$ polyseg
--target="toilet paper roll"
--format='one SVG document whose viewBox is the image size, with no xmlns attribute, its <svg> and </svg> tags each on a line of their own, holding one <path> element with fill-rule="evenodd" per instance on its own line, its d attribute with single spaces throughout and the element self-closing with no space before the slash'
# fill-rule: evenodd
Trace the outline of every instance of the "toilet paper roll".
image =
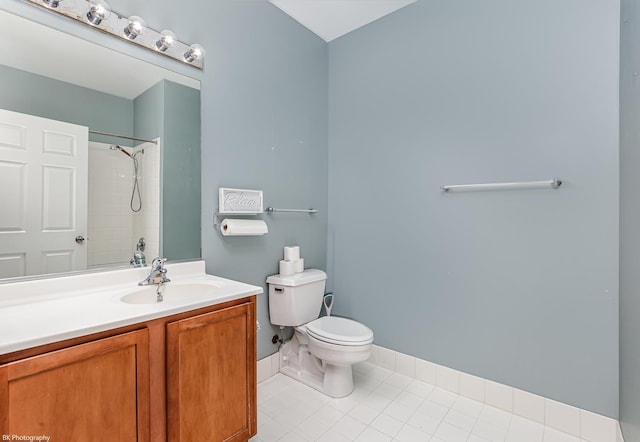
<svg viewBox="0 0 640 442">
<path fill-rule="evenodd" d="M 263 235 L 269 232 L 266 223 L 262 220 L 232 219 L 224 219 L 220 224 L 221 233 L 225 236 L 248 236 Z"/>
<path fill-rule="evenodd" d="M 294 261 L 280 260 L 279 263 L 279 272 L 281 276 L 290 276 L 294 274 L 295 273 L 294 266 Z"/>
<path fill-rule="evenodd" d="M 300 247 L 298 246 L 287 246 L 289 247 L 284 247 L 284 260 L 289 261 L 294 261 L 300 259 Z"/>
<path fill-rule="evenodd" d="M 301 258 L 300 259 L 293 261 L 294 267 L 294 272 L 297 273 L 302 273 L 304 270 L 304 260 L 305 259 Z"/>
</svg>

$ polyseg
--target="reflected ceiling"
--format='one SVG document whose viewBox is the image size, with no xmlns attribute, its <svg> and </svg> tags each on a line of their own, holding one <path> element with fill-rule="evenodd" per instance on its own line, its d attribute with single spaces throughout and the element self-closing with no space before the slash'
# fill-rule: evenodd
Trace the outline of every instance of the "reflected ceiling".
<svg viewBox="0 0 640 442">
<path fill-rule="evenodd" d="M 200 90 L 199 81 L 166 70 L 115 51 L 95 51 L 96 45 L 86 41 L 21 18 L 5 11 L 0 11 L 0 59 L 2 64 L 25 71 L 34 73 L 128 99 L 133 99 L 163 78 Z"/>
</svg>

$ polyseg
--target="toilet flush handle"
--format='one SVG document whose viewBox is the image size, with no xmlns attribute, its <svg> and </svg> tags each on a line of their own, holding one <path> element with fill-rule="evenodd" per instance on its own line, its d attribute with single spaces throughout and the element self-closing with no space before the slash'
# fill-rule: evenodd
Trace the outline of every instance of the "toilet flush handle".
<svg viewBox="0 0 640 442">
<path fill-rule="evenodd" d="M 326 310 L 327 316 L 331 316 L 331 311 L 332 309 L 334 296 L 332 292 L 330 292 L 325 294 L 323 299 L 325 310 Z"/>
</svg>

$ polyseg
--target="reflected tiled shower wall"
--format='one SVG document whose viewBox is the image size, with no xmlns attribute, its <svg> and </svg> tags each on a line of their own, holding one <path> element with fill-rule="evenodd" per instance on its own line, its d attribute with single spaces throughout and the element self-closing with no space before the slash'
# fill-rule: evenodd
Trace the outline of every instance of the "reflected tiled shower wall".
<svg viewBox="0 0 640 442">
<path fill-rule="evenodd" d="M 147 143 L 139 145 L 136 149 L 144 149 L 144 154 L 137 157 L 140 159 L 139 174 L 139 182 L 142 198 L 142 211 L 133 214 L 133 235 L 134 247 L 140 237 L 144 237 L 146 242 L 145 255 L 149 264 L 154 257 L 160 256 L 159 230 L 160 198 L 160 140 L 157 140 L 159 144 Z"/>
<path fill-rule="evenodd" d="M 133 212 L 130 206 L 134 180 L 134 172 L 133 161 L 121 152 L 111 149 L 109 144 L 89 142 L 88 241 L 88 267 L 92 268 L 127 263 L 131 258 L 139 238 L 144 236 L 146 244 L 145 255 L 151 259 L 159 254 L 159 147 L 151 143 L 146 143 L 134 148 L 125 148 L 129 152 L 144 149 L 144 153 L 137 156 L 139 163 L 138 171 L 140 192 L 142 199 L 142 209 L 138 212 Z M 134 208 L 138 206 L 137 194 L 134 198 Z"/>
</svg>

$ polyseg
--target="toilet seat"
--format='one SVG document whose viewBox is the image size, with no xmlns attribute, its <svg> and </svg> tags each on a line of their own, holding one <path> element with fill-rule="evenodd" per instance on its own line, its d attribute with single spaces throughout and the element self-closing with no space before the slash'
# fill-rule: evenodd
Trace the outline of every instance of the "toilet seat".
<svg viewBox="0 0 640 442">
<path fill-rule="evenodd" d="M 346 346 L 358 346 L 371 344 L 373 341 L 373 333 L 371 329 L 356 321 L 345 318 L 330 316 L 326 316 L 317 319 L 306 324 L 306 329 L 309 335 L 314 338 L 323 342 Z"/>
</svg>

